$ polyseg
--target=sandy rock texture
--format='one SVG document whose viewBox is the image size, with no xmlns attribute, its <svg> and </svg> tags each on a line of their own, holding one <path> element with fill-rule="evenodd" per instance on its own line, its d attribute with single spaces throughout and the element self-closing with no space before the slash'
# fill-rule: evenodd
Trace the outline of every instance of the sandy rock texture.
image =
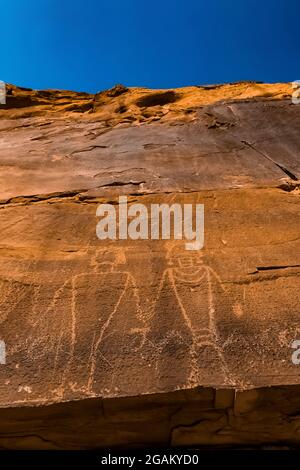
<svg viewBox="0 0 300 470">
<path fill-rule="evenodd" d="M 0 338 L 6 344 L 6 364 L 0 364 L 0 448 L 94 448 L 106 446 L 177 445 L 229 446 L 300 445 L 299 365 L 292 363 L 292 342 L 300 338 L 299 308 L 300 266 L 300 106 L 291 103 L 292 84 L 241 83 L 191 87 L 169 90 L 117 87 L 95 94 L 51 90 L 37 91 L 7 85 L 7 104 L 0 106 Z M 101 202 L 113 204 L 118 214 L 120 194 L 128 197 L 128 204 L 141 203 L 150 208 L 152 203 L 202 203 L 205 207 L 205 245 L 202 251 L 187 251 L 182 240 L 99 240 L 96 236 L 96 209 Z"/>
</svg>

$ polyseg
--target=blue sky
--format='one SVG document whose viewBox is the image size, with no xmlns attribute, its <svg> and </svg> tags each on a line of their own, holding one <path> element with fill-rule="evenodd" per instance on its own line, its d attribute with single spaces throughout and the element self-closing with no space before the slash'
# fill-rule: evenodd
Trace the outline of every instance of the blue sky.
<svg viewBox="0 0 300 470">
<path fill-rule="evenodd" d="M 217 0 L 213 1 L 195 0 L 106 0 L 12 0 L 1 3 L 0 39 L 1 43 L 0 79 L 10 83 L 36 88 L 59 88 L 95 92 L 120 83 L 129 86 L 144 86 L 156 88 L 165 88 L 208 83 L 219 83 L 249 79 L 270 82 L 300 80 L 300 0 Z"/>
</svg>

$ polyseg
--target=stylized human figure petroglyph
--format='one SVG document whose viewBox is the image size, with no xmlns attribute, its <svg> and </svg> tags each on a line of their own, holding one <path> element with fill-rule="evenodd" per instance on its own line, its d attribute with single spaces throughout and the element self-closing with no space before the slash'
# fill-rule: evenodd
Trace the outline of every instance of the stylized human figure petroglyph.
<svg viewBox="0 0 300 470">
<path fill-rule="evenodd" d="M 56 339 L 55 355 L 53 373 L 55 377 L 60 376 L 60 382 L 56 389 L 56 393 L 61 397 L 69 387 L 73 392 L 80 391 L 89 395 L 94 395 L 95 391 L 108 394 L 113 390 L 126 390 L 129 374 L 126 369 L 131 367 L 133 360 L 144 341 L 147 328 L 144 321 L 137 289 L 134 278 L 129 272 L 118 267 L 126 262 L 124 252 L 120 250 L 109 251 L 101 249 L 97 251 L 92 258 L 91 263 L 93 271 L 76 275 L 57 291 L 49 308 L 48 313 L 60 310 L 59 328 L 60 332 Z M 67 306 L 68 300 L 66 294 L 69 290 L 70 310 Z M 65 304 L 62 309 L 61 301 Z"/>
<path fill-rule="evenodd" d="M 166 385 L 171 381 L 179 386 L 184 384 L 195 385 L 205 381 L 205 375 L 219 372 L 225 381 L 231 382 L 230 376 L 224 356 L 216 322 L 216 315 L 215 298 L 216 294 L 225 292 L 221 280 L 215 271 L 204 263 L 202 252 L 187 252 L 182 245 L 175 245 L 169 251 L 167 257 L 171 266 L 164 271 L 158 291 L 157 303 L 151 322 L 151 331 L 148 338 L 156 347 L 158 351 L 156 365 L 157 380 Z"/>
<path fill-rule="evenodd" d="M 25 319 L 25 315 L 20 318 L 20 313 L 27 312 L 33 307 L 33 298 L 38 287 L 35 281 L 34 276 L 29 279 L 17 279 L 11 278 L 9 279 L 1 276 L 0 281 L 0 290 L 1 294 L 0 299 L 0 324 L 3 323 L 3 329 L 7 337 L 9 354 L 11 355 L 24 349 L 24 345 L 27 340 L 28 330 L 26 329 L 27 325 Z M 24 272 L 30 270 L 31 262 L 25 263 Z M 23 327 L 20 327 L 20 321 L 24 321 Z"/>
</svg>

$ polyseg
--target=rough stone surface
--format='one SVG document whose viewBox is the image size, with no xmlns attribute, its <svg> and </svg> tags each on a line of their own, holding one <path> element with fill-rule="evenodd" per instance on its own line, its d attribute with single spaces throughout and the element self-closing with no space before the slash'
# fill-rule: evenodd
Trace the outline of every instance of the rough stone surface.
<svg viewBox="0 0 300 470">
<path fill-rule="evenodd" d="M 0 366 L 0 448 L 92 448 L 104 446 L 177 445 L 299 445 L 299 367 L 293 364 L 291 342 L 300 338 L 299 311 L 300 239 L 299 185 L 300 173 L 300 107 L 291 103 L 291 84 L 242 83 L 166 90 L 117 87 L 94 95 L 53 90 L 35 91 L 7 85 L 7 104 L 0 106 L 0 260 L 0 339 L 6 343 L 7 363 Z M 128 195 L 128 203 L 205 203 L 205 246 L 201 252 L 187 252 L 182 241 L 99 241 L 96 236 L 96 208 L 100 202 L 114 203 L 118 212 L 118 195 Z"/>
</svg>

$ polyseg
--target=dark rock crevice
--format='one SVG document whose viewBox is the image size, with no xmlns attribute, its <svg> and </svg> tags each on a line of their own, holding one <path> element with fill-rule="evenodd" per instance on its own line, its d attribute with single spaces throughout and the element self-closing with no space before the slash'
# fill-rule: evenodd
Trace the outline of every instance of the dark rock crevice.
<svg viewBox="0 0 300 470">
<path fill-rule="evenodd" d="M 246 141 L 242 141 L 242 143 L 246 145 L 273 163 L 285 173 L 290 179 L 294 181 L 298 181 L 298 177 L 291 171 L 288 169 L 283 165 L 282 164 L 275 161 L 265 152 L 262 151 L 256 148 L 253 144 Z"/>
</svg>

